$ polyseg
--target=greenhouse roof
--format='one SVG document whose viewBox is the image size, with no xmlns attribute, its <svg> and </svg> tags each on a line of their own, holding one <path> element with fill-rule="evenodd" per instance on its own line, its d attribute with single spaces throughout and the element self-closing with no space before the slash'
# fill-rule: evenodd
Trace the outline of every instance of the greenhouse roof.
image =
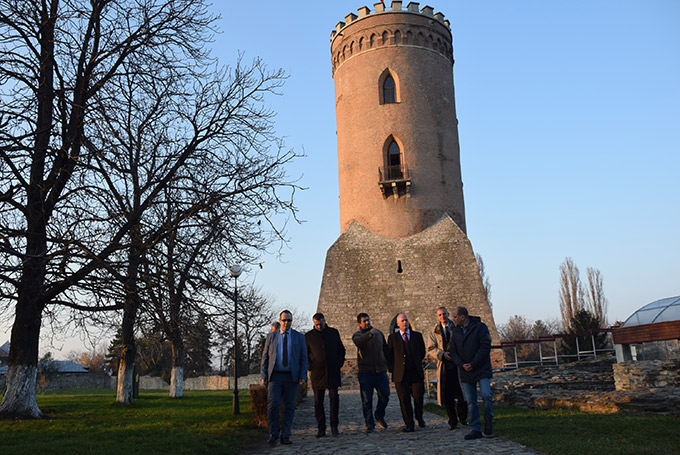
<svg viewBox="0 0 680 455">
<path fill-rule="evenodd" d="M 680 321 L 680 296 L 676 296 L 662 299 L 655 301 L 644 306 L 639 309 L 626 320 L 621 327 L 633 327 L 639 325 L 675 321 Z"/>
</svg>

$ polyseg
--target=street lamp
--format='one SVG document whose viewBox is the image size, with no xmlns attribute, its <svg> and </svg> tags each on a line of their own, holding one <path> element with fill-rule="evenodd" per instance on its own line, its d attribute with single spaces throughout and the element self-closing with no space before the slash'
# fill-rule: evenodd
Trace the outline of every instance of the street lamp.
<svg viewBox="0 0 680 455">
<path fill-rule="evenodd" d="M 239 400 L 238 397 L 239 392 L 238 387 L 238 352 L 237 329 L 237 306 L 238 292 L 237 281 L 242 272 L 242 267 L 239 265 L 232 265 L 229 270 L 231 276 L 235 278 L 234 301 L 234 378 L 233 405 L 232 407 L 234 416 L 240 414 Z"/>
</svg>

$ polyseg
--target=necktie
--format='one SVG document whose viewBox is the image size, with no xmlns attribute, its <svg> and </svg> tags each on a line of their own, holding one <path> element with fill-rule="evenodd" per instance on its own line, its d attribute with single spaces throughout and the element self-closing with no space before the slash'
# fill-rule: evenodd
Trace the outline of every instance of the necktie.
<svg viewBox="0 0 680 455">
<path fill-rule="evenodd" d="M 288 346 L 286 332 L 283 332 L 283 355 L 282 364 L 285 368 L 288 364 Z"/>
<path fill-rule="evenodd" d="M 404 341 L 407 346 L 409 341 L 408 339 L 408 335 L 406 331 L 404 334 Z"/>
<path fill-rule="evenodd" d="M 448 343 L 448 339 L 449 337 L 448 333 L 448 329 L 445 327 L 444 326 L 442 333 L 444 347 L 446 347 Z"/>
</svg>

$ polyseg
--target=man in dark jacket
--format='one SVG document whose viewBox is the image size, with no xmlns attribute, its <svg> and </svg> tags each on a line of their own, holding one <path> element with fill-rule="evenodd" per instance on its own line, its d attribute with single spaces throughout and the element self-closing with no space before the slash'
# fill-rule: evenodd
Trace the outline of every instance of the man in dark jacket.
<svg viewBox="0 0 680 455">
<path fill-rule="evenodd" d="M 328 326 L 322 313 L 318 313 L 313 316 L 314 329 L 305 334 L 311 383 L 314 394 L 314 401 L 315 415 L 318 427 L 317 437 L 324 437 L 326 433 L 326 423 L 324 405 L 325 390 L 328 389 L 330 404 L 330 410 L 329 417 L 332 436 L 339 436 L 338 425 L 339 401 L 338 390 L 341 380 L 341 368 L 344 364 L 345 358 L 345 349 L 337 330 Z"/>
<path fill-rule="evenodd" d="M 399 398 L 402 416 L 405 426 L 401 432 L 414 432 L 414 411 L 419 427 L 423 428 L 426 426 L 423 416 L 424 392 L 424 374 L 422 363 L 426 351 L 422 333 L 411 330 L 407 315 L 402 313 L 397 316 L 397 325 L 400 330 L 389 335 L 387 343 L 388 347 L 387 354 L 388 365 L 391 369 L 396 391 Z M 413 397 L 413 407 L 410 401 Z"/>
<path fill-rule="evenodd" d="M 469 316 L 468 311 L 465 307 L 459 306 L 453 310 L 451 318 L 456 325 L 449 347 L 449 353 L 454 362 L 459 368 L 460 383 L 468 405 L 469 421 L 472 431 L 466 435 L 465 440 L 482 438 L 477 393 L 477 383 L 483 400 L 484 416 L 484 434 L 491 437 L 493 433 L 492 426 L 493 415 L 490 382 L 492 371 L 490 356 L 491 340 L 488 328 L 479 317 Z"/>
<path fill-rule="evenodd" d="M 356 318 L 360 329 L 353 334 L 352 340 L 357 347 L 358 378 L 360 387 L 363 413 L 366 425 L 366 434 L 374 431 L 376 421 L 384 430 L 388 427 L 384 419 L 386 407 L 389 401 L 390 389 L 387 374 L 387 361 L 385 353 L 387 347 L 384 336 L 377 328 L 371 326 L 370 317 L 365 313 L 359 313 Z M 378 400 L 374 415 L 372 407 L 373 392 L 375 388 Z"/>
</svg>

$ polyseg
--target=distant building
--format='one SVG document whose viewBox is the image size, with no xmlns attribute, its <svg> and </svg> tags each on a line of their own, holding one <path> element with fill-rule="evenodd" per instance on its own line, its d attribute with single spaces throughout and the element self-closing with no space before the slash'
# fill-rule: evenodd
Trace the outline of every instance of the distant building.
<svg viewBox="0 0 680 455">
<path fill-rule="evenodd" d="M 0 347 L 0 367 L 6 366 L 8 364 L 9 354 L 9 349 L 10 345 L 9 341 L 7 341 L 1 346 Z"/>
<path fill-rule="evenodd" d="M 89 368 L 72 361 L 52 360 L 48 360 L 46 361 L 39 361 L 39 370 L 48 370 L 55 373 L 87 373 Z M 10 346 L 9 341 L 0 346 L 0 375 L 7 374 Z"/>
<path fill-rule="evenodd" d="M 640 308 L 634 313 L 619 327 L 614 329 L 612 333 L 618 363 L 633 361 L 648 360 L 665 360 L 680 359 L 680 296 L 674 296 L 652 302 Z"/>
<path fill-rule="evenodd" d="M 89 369 L 85 366 L 84 366 L 72 361 L 52 360 L 47 361 L 39 361 L 39 370 L 43 369 L 48 370 L 55 373 L 87 373 Z"/>
</svg>

